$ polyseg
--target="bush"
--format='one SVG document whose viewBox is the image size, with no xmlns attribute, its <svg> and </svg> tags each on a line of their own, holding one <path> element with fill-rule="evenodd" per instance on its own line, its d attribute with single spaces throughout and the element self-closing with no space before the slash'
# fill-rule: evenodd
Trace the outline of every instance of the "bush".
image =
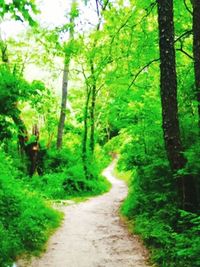
<svg viewBox="0 0 200 267">
<path fill-rule="evenodd" d="M 76 145 L 70 149 L 65 148 L 58 150 L 51 149 L 47 154 L 45 161 L 45 171 L 43 176 L 39 176 L 35 175 L 31 179 L 28 177 L 23 179 L 24 185 L 31 190 L 36 190 L 45 197 L 52 199 L 64 199 L 75 196 L 87 196 L 100 194 L 106 192 L 110 187 L 109 182 L 100 175 L 103 169 L 109 164 L 110 158 L 100 147 L 101 146 L 96 146 L 95 150 L 95 154 L 92 158 L 88 156 L 88 169 L 89 173 L 92 178 L 88 181 L 85 177 L 85 174 L 83 169 L 82 158 L 80 157 L 81 153 L 79 146 Z"/>
<path fill-rule="evenodd" d="M 134 220 L 133 229 L 134 232 L 140 234 L 147 245 L 151 250 L 152 259 L 161 267 L 196 267 L 200 266 L 200 218 L 198 215 L 186 212 L 178 209 L 178 204 L 175 191 L 175 185 L 174 180 L 169 170 L 167 162 L 164 160 L 158 159 L 156 160 L 152 158 L 152 163 L 142 166 L 136 168 L 135 175 L 132 179 L 129 194 L 122 207 L 122 213 L 130 219 Z"/>
<path fill-rule="evenodd" d="M 109 189 L 109 184 L 103 177 L 96 176 L 96 179 L 86 180 L 84 173 L 83 168 L 81 164 L 77 164 L 60 173 L 54 173 L 46 174 L 42 177 L 38 176 L 34 176 L 30 181 L 29 177 L 28 180 L 26 179 L 25 183 L 29 185 L 32 189 L 39 191 L 42 195 L 48 198 L 55 199 L 66 199 L 70 197 L 96 195 L 105 192 Z"/>
<path fill-rule="evenodd" d="M 20 254 L 40 250 L 43 246 L 48 237 L 50 230 L 58 226 L 61 218 L 60 214 L 52 209 L 38 196 L 34 193 L 27 190 L 23 189 L 23 185 L 20 181 L 15 179 L 15 170 L 12 166 L 10 161 L 2 151 L 0 151 L 0 167 L 1 171 L 0 176 L 0 266 L 7 266 Z"/>
</svg>

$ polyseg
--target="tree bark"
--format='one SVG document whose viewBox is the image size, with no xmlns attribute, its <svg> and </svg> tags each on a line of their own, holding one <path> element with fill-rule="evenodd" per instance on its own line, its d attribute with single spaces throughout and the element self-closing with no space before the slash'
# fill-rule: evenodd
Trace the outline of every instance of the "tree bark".
<svg viewBox="0 0 200 267">
<path fill-rule="evenodd" d="M 177 172 L 185 166 L 186 160 L 183 155 L 183 149 L 181 141 L 178 113 L 177 92 L 177 83 L 176 66 L 174 42 L 174 31 L 173 8 L 173 0 L 158 0 L 158 13 L 159 35 L 160 61 L 160 87 L 162 110 L 162 125 L 164 137 L 166 151 L 172 172 L 177 175 Z M 182 208 L 193 211 L 197 205 L 196 189 L 194 179 L 194 177 L 181 175 L 177 177 L 177 189 L 179 196 Z"/>
<path fill-rule="evenodd" d="M 32 135 L 36 136 L 35 137 L 35 141 L 31 143 L 27 144 L 28 140 L 28 133 L 25 125 L 22 119 L 20 118 L 19 113 L 20 112 L 17 112 L 11 116 L 14 122 L 18 129 L 18 139 L 20 152 L 22 156 L 26 155 L 29 161 L 27 167 L 29 176 L 31 176 L 31 178 L 36 171 L 38 167 L 38 154 L 40 149 L 39 148 L 38 139 L 39 141 L 39 131 L 37 125 L 34 125 L 32 131 Z"/>
<path fill-rule="evenodd" d="M 63 135 L 64 128 L 66 116 L 67 97 L 68 93 L 69 72 L 70 61 L 71 55 L 70 53 L 68 54 L 65 53 L 64 66 L 63 74 L 62 91 L 62 95 L 61 106 L 60 117 L 58 126 L 57 141 L 57 149 L 59 149 L 62 147 Z M 69 34 L 69 42 L 73 40 L 74 36 L 74 19 L 75 19 L 72 13 L 70 15 L 70 25 L 71 23 Z M 73 9 L 76 2 L 76 0 L 73 0 L 71 6 L 71 13 Z"/>
<path fill-rule="evenodd" d="M 196 95 L 198 103 L 198 119 L 199 133 L 200 131 L 200 1 L 198 0 L 194 0 L 192 1 L 193 7 L 193 48 L 194 66 L 195 79 Z"/>
<path fill-rule="evenodd" d="M 95 139 L 95 114 L 96 98 L 96 85 L 93 85 L 92 91 L 91 106 L 91 110 L 90 114 L 91 124 L 90 141 L 90 149 L 92 154 L 94 153 Z"/>
<path fill-rule="evenodd" d="M 90 151 L 92 155 L 94 153 L 95 143 L 95 120 L 96 120 L 95 116 L 96 102 L 97 86 L 97 82 L 95 76 L 94 60 L 93 58 L 90 62 L 90 68 L 92 79 L 92 90 L 91 94 L 92 94 L 91 98 L 90 115 L 90 121 L 91 119 L 90 126 Z M 96 31 L 97 33 L 100 29 L 101 23 L 103 21 L 101 21 L 99 5 L 98 1 L 96 1 L 96 7 L 97 15 L 99 19 L 99 23 L 97 25 Z M 102 12 L 106 10 L 107 5 L 109 4 L 109 0 L 106 0 L 103 5 L 101 10 Z M 97 38 L 96 37 L 93 44 L 93 48 L 94 50 L 97 44 Z"/>
<path fill-rule="evenodd" d="M 82 157 L 83 167 L 86 179 L 89 179 L 89 173 L 87 165 L 88 163 L 87 147 L 88 131 L 88 112 L 90 99 L 91 91 L 91 90 L 88 86 L 87 92 L 85 105 L 84 112 L 84 128 L 83 132 L 82 149 Z"/>
<path fill-rule="evenodd" d="M 63 74 L 62 90 L 62 94 L 61 109 L 59 122 L 58 126 L 57 141 L 57 149 L 60 149 L 62 146 L 63 135 L 64 127 L 66 116 L 66 110 L 67 100 L 68 88 L 68 84 L 69 66 L 69 60 L 66 64 L 66 58 L 65 60 Z"/>
<path fill-rule="evenodd" d="M 91 99 L 90 116 L 91 123 L 90 132 L 90 150 L 93 155 L 95 143 L 95 116 L 96 100 L 96 80 L 94 76 L 94 66 L 92 61 L 91 64 L 91 68 L 92 82 L 91 94 Z"/>
</svg>

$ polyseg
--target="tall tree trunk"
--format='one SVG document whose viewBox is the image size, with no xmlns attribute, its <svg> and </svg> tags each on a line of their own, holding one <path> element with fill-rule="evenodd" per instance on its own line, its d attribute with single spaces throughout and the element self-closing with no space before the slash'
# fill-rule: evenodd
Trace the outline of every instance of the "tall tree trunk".
<svg viewBox="0 0 200 267">
<path fill-rule="evenodd" d="M 91 92 L 91 90 L 88 86 L 87 92 L 85 105 L 84 112 L 84 129 L 83 133 L 82 148 L 82 157 L 83 167 L 85 175 L 86 178 L 89 179 L 88 165 L 87 148 L 88 130 L 88 114 L 90 98 Z"/>
<path fill-rule="evenodd" d="M 175 59 L 174 38 L 173 4 L 173 0 L 158 0 L 158 13 L 159 35 L 160 59 L 161 62 L 160 67 L 161 72 L 160 77 L 162 112 L 162 124 L 164 136 L 165 145 L 168 158 L 173 173 L 177 173 L 177 171 L 183 168 L 186 164 L 186 160 L 183 155 L 183 150 L 181 141 L 178 114 L 177 91 L 177 86 L 176 63 Z M 194 181 L 194 177 L 185 176 L 181 176 L 177 178 L 177 187 L 182 208 L 189 210 L 195 210 L 197 203 L 195 182 Z"/>
<path fill-rule="evenodd" d="M 94 74 L 95 76 L 94 69 L 94 65 L 92 61 L 91 63 L 91 67 L 92 83 L 93 83 L 91 89 L 91 98 L 90 115 L 91 124 L 90 131 L 90 150 L 93 155 L 95 143 L 95 117 L 96 99 L 96 80 Z"/>
<path fill-rule="evenodd" d="M 90 115 L 91 123 L 90 142 L 90 149 L 92 154 L 94 153 L 95 141 L 95 114 L 96 98 L 96 84 L 92 86 L 92 90 L 91 105 Z"/>
<path fill-rule="evenodd" d="M 68 93 L 69 72 L 70 61 L 71 57 L 71 52 L 69 53 L 65 53 L 64 66 L 63 74 L 62 91 L 62 97 L 61 106 L 60 117 L 58 126 L 57 141 L 57 149 L 60 149 L 62 146 L 63 135 L 64 127 L 66 116 L 67 97 Z M 76 0 L 73 0 L 71 4 L 70 23 L 69 38 L 69 42 L 71 42 L 73 40 L 74 36 L 74 20 L 75 18 L 73 13 L 76 5 Z"/>
<path fill-rule="evenodd" d="M 194 65 L 195 81 L 196 93 L 198 104 L 198 118 L 199 132 L 200 130 L 200 1 L 198 0 L 194 0 L 192 1 L 193 7 L 193 49 Z"/>
<path fill-rule="evenodd" d="M 90 115 L 90 121 L 91 119 L 90 126 L 90 151 L 93 155 L 94 151 L 95 145 L 95 122 L 96 118 L 95 117 L 96 99 L 97 89 L 97 82 L 95 76 L 94 60 L 93 58 L 90 62 L 90 68 L 92 79 L 92 90 L 91 94 L 92 94 L 91 98 Z M 109 3 L 109 0 L 106 0 L 103 5 L 102 8 L 101 12 L 99 8 L 99 3 L 100 2 L 96 1 L 96 10 L 99 21 L 96 28 L 96 32 L 100 31 L 101 21 L 100 13 L 104 11 Z M 93 48 L 94 50 L 97 44 L 97 38 L 96 37 L 93 44 Z"/>
<path fill-rule="evenodd" d="M 58 126 L 57 141 L 57 149 L 60 149 L 62 146 L 63 134 L 65 121 L 66 115 L 67 96 L 68 86 L 69 67 L 69 61 L 68 59 L 66 64 L 66 57 L 65 60 L 63 74 L 62 91 L 62 97 L 61 106 L 60 117 Z"/>
</svg>

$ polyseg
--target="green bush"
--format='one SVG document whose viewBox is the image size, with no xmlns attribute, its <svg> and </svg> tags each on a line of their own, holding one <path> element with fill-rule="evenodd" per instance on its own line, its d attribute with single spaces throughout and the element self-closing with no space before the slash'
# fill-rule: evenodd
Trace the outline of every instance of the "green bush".
<svg viewBox="0 0 200 267">
<path fill-rule="evenodd" d="M 110 158 L 108 154 L 102 150 L 100 146 L 96 146 L 94 156 L 88 156 L 88 170 L 90 175 L 92 179 L 89 180 L 85 178 L 85 175 L 82 162 L 80 147 L 75 144 L 71 149 L 64 148 L 59 150 L 52 149 L 48 151 L 45 160 L 45 168 L 44 175 L 40 176 L 36 175 L 31 178 L 27 177 L 23 179 L 24 185 L 26 187 L 30 190 L 35 190 L 45 197 L 52 199 L 64 199 L 75 196 L 84 196 L 95 195 L 103 193 L 107 191 L 111 187 L 108 181 L 100 175 L 103 169 L 109 164 Z"/>
<path fill-rule="evenodd" d="M 83 169 L 82 164 L 78 164 L 69 168 L 65 171 L 60 173 L 54 173 L 46 174 L 43 176 L 35 176 L 30 180 L 28 177 L 25 181 L 25 185 L 26 183 L 32 190 L 36 190 L 40 192 L 44 196 L 48 198 L 55 199 L 66 199 L 70 197 L 77 196 L 83 196 L 96 195 L 105 192 L 109 189 L 109 184 L 103 177 L 96 176 L 96 179 L 88 180 L 85 177 Z"/>
<path fill-rule="evenodd" d="M 23 253 L 27 253 L 40 250 L 43 246 L 48 237 L 51 230 L 58 226 L 61 218 L 60 214 L 52 209 L 38 196 L 34 193 L 24 189 L 23 185 L 20 181 L 15 179 L 15 170 L 11 165 L 10 159 L 0 150 L 0 167 L 1 171 L 0 176 L 0 266 L 7 266 L 19 255 Z"/>
<path fill-rule="evenodd" d="M 73 148 L 71 149 L 65 148 L 57 150 L 58 149 L 51 149 L 47 151 L 47 155 L 45 156 L 44 165 L 44 173 L 59 173 L 64 171 L 68 168 L 72 166 L 77 164 L 77 162 L 81 162 L 81 158 L 80 156 L 81 154 L 80 147 L 77 147 L 76 153 Z"/>
<path fill-rule="evenodd" d="M 52 149 L 48 151 L 45 161 L 45 173 L 52 173 L 61 172 L 69 166 L 72 160 L 72 156 L 70 150 L 67 149 L 57 150 Z"/>
<path fill-rule="evenodd" d="M 122 207 L 122 213 L 130 219 L 134 221 L 133 227 L 133 231 L 141 236 L 151 251 L 152 260 L 162 267 L 196 267 L 200 266 L 200 218 L 198 215 L 186 212 L 178 209 L 178 203 L 175 192 L 175 181 L 170 172 L 166 161 L 164 160 L 152 158 L 151 163 L 137 167 L 131 182 L 129 194 Z"/>
</svg>

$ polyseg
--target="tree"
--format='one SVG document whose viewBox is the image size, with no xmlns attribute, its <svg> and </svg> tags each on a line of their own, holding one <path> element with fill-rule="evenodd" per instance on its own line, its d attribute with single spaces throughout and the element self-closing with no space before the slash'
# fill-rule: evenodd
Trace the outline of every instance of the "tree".
<svg viewBox="0 0 200 267">
<path fill-rule="evenodd" d="M 57 149 L 60 149 L 62 146 L 63 133 L 66 115 L 67 96 L 68 92 L 69 72 L 70 63 L 72 52 L 72 48 L 74 36 L 74 26 L 75 28 L 74 21 L 75 19 L 78 15 L 77 5 L 76 0 L 73 0 L 71 8 L 70 16 L 69 33 L 69 43 L 67 48 L 65 52 L 64 65 L 63 75 L 62 88 L 62 97 L 61 106 L 60 117 L 58 125 L 57 142 Z"/>
<path fill-rule="evenodd" d="M 173 5 L 173 0 L 158 0 L 158 13 L 159 35 L 160 61 L 160 88 L 162 108 L 162 123 L 165 145 L 166 150 L 168 159 L 173 173 L 177 175 L 177 172 L 184 168 L 186 161 L 185 157 L 183 155 L 183 149 L 181 141 L 178 113 L 177 92 L 177 85 L 176 64 L 175 60 L 174 37 Z M 196 189 L 194 180 L 193 176 L 182 175 L 178 175 L 177 182 L 177 187 L 182 208 L 189 210 L 195 210 L 197 206 L 197 202 Z"/>
<path fill-rule="evenodd" d="M 95 57 L 95 52 L 92 53 L 94 53 L 94 57 L 91 57 L 91 59 L 89 63 L 90 64 L 91 82 L 92 83 L 91 88 L 91 97 L 90 116 L 90 121 L 91 119 L 90 125 L 91 123 L 90 132 L 90 150 L 92 154 L 94 153 L 95 141 L 95 115 L 96 101 L 97 93 L 98 93 L 96 72 L 94 65 Z M 107 0 L 102 3 L 96 0 L 96 10 L 99 21 L 96 28 L 96 33 L 97 35 L 100 30 L 101 22 L 103 13 L 106 9 L 109 3 L 109 0 Z M 98 39 L 96 36 L 95 38 L 91 49 L 95 51 L 97 44 Z M 99 5 L 101 5 L 101 12 L 99 6 Z M 105 60 L 103 57 L 103 61 Z M 102 67 L 100 66 L 98 65 L 98 67 Z"/>
<path fill-rule="evenodd" d="M 198 103 L 198 120 L 199 132 L 200 130 L 200 1 L 198 0 L 194 0 L 192 1 L 193 7 L 193 50 L 194 64 L 195 82 L 196 91 L 195 91 Z"/>
</svg>

